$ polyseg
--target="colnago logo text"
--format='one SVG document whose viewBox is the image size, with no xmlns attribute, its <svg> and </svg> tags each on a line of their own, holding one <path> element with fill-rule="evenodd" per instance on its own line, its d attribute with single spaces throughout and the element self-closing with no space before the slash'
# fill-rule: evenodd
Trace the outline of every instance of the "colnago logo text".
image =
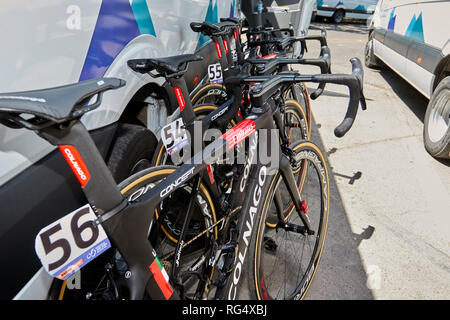
<svg viewBox="0 0 450 320">
<path fill-rule="evenodd" d="M 266 180 L 267 170 L 266 166 L 262 166 L 258 173 L 258 182 L 255 187 L 253 193 L 251 200 L 251 205 L 247 217 L 245 224 L 246 230 L 243 232 L 242 237 L 239 243 L 240 246 L 232 278 L 232 283 L 229 290 L 228 295 L 228 299 L 233 300 L 236 298 L 237 287 L 241 276 L 243 267 L 253 228 L 255 216 L 257 212 L 259 203 L 261 199 L 262 189 Z M 242 241 L 245 243 L 242 246 Z"/>
<path fill-rule="evenodd" d="M 63 145 L 58 147 L 59 148 L 67 162 L 76 176 L 80 183 L 82 188 L 86 185 L 90 178 L 90 174 L 84 162 L 81 157 L 76 148 L 70 145 Z"/>
<path fill-rule="evenodd" d="M 255 133 L 252 139 L 250 139 L 251 143 L 249 150 L 248 160 L 244 169 L 244 174 L 242 180 L 241 178 L 240 187 L 240 192 L 243 192 L 249 175 L 251 166 L 254 161 L 257 151 L 258 136 L 258 132 L 255 132 Z"/>
</svg>

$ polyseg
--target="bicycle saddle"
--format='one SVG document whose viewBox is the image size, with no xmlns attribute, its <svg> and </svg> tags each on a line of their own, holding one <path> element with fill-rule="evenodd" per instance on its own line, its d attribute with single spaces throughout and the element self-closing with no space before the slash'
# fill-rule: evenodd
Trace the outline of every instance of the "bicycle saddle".
<svg viewBox="0 0 450 320">
<path fill-rule="evenodd" d="M 80 116 L 85 113 L 97 107 L 101 101 L 101 94 L 105 91 L 118 88 L 124 86 L 126 82 L 123 80 L 115 78 L 100 78 L 52 88 L 38 90 L 0 94 L 0 117 L 9 119 L 8 115 L 13 117 L 23 113 L 33 115 L 56 123 L 60 123 Z M 96 102 L 90 105 L 86 105 L 91 98 L 98 93 L 99 95 Z"/>
<path fill-rule="evenodd" d="M 214 36 L 212 35 L 218 36 L 229 32 L 229 28 L 236 28 L 238 27 L 235 22 L 227 21 L 223 21 L 219 23 L 199 22 L 194 22 L 190 23 L 190 26 L 193 31 L 202 33 L 208 36 Z"/>
<path fill-rule="evenodd" d="M 153 59 L 136 59 L 128 60 L 127 64 L 130 68 L 136 72 L 143 73 L 147 73 L 151 71 L 155 70 L 159 73 L 168 75 L 176 73 L 183 73 L 187 71 L 187 67 L 186 63 L 194 61 L 200 61 L 204 58 L 195 54 L 183 54 L 185 55 L 180 55 L 161 58 Z"/>
</svg>

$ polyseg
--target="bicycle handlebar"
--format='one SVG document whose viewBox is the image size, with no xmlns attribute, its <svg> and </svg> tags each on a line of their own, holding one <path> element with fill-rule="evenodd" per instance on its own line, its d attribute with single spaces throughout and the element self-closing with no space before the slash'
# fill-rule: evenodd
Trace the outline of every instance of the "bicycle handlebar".
<svg viewBox="0 0 450 320">
<path fill-rule="evenodd" d="M 261 65 L 255 70 L 260 74 L 273 72 L 272 71 L 280 65 L 291 64 L 313 65 L 319 67 L 321 71 L 321 74 L 331 74 L 331 60 L 330 51 L 327 46 L 322 46 L 319 58 L 307 59 L 298 58 L 296 59 L 285 58 L 265 59 L 247 59 L 246 62 L 253 64 L 259 64 Z M 325 83 L 319 83 L 318 88 L 313 91 L 310 96 L 313 100 L 319 97 L 323 92 L 325 87 Z"/>
<path fill-rule="evenodd" d="M 249 35 L 258 34 L 269 34 L 277 32 L 289 32 L 290 36 L 294 36 L 294 32 L 295 34 L 293 27 L 281 28 L 266 27 L 263 29 L 256 30 L 248 29 L 242 32 Z"/>
<path fill-rule="evenodd" d="M 257 76 L 234 79 L 245 83 L 252 82 L 261 82 L 252 87 L 251 94 L 253 98 L 264 100 L 277 89 L 279 85 L 283 83 L 298 82 L 332 83 L 346 85 L 349 89 L 350 98 L 346 114 L 343 121 L 335 128 L 334 133 L 336 137 L 343 137 L 349 131 L 353 124 L 357 113 L 359 102 L 363 110 L 367 109 L 363 91 L 363 81 L 364 73 L 361 61 L 355 57 L 350 59 L 352 66 L 352 74 L 329 74 L 303 75 L 296 73 L 279 74 L 271 77 L 263 76 Z"/>
<path fill-rule="evenodd" d="M 244 61 L 251 64 L 259 64 L 256 71 L 261 74 L 268 73 L 272 71 L 276 68 L 281 65 L 290 64 L 295 64 L 312 65 L 320 67 L 322 74 L 330 74 L 330 63 L 331 65 L 330 51 L 328 47 L 325 47 L 321 52 L 320 58 L 308 59 L 298 58 L 294 59 L 290 58 L 276 58 L 272 59 L 256 58 L 251 58 Z"/>
<path fill-rule="evenodd" d="M 329 48 L 327 46 L 323 46 L 321 49 L 321 54 L 319 59 L 305 59 L 305 64 L 315 65 L 320 67 L 322 75 L 323 74 L 331 74 L 331 56 Z M 319 83 L 319 85 L 317 89 L 312 92 L 311 91 L 310 98 L 314 100 L 318 98 L 323 92 L 325 87 L 325 83 Z"/>
<path fill-rule="evenodd" d="M 356 117 L 359 103 L 364 111 L 366 108 L 366 102 L 363 93 L 363 81 L 364 73 L 361 61 L 355 57 L 350 59 L 352 66 L 352 74 L 350 75 L 330 74 L 313 76 L 312 82 L 317 82 L 341 84 L 346 85 L 349 89 L 350 98 L 346 114 L 343 121 L 335 128 L 334 133 L 336 137 L 342 137 L 349 131 L 353 124 Z"/>
</svg>

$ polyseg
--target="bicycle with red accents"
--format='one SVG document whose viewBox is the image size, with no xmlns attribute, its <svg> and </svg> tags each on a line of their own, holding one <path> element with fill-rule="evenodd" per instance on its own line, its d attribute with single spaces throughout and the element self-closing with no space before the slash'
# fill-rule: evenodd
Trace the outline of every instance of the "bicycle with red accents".
<svg viewBox="0 0 450 320">
<path fill-rule="evenodd" d="M 70 213 L 61 213 L 60 219 L 42 228 L 36 235 L 35 249 L 43 267 L 59 285 L 59 297 L 64 299 L 65 280 L 79 270 L 87 270 L 99 261 L 90 279 L 91 285 L 83 289 L 83 299 L 239 299 L 244 266 L 248 264 L 252 294 L 261 299 L 299 299 L 304 297 L 316 272 L 324 244 L 329 206 L 329 183 L 325 160 L 318 147 L 306 140 L 284 145 L 286 138 L 280 118 L 281 95 L 283 88 L 297 82 L 334 83 L 349 86 L 350 100 L 345 119 L 335 130 L 336 136 L 342 136 L 352 127 L 360 102 L 364 104 L 362 93 L 363 73 L 360 60 L 352 58 L 352 75 L 305 75 L 294 73 L 257 77 L 236 77 L 228 79 L 240 97 L 242 86 L 254 83 L 250 92 L 251 104 L 244 120 L 196 153 L 179 167 L 163 166 L 143 170 L 117 185 L 87 130 L 80 121 L 81 116 L 100 106 L 104 92 L 124 86 L 124 80 L 112 78 L 97 79 L 50 89 L 2 94 L 0 98 L 0 123 L 11 128 L 27 128 L 59 149 L 78 180 L 89 203 Z M 218 161 L 245 142 L 245 163 L 232 162 L 230 191 L 223 195 L 222 206 L 214 206 L 215 202 L 205 184 L 209 165 Z M 172 74 L 180 73 L 193 56 L 181 56 L 175 59 L 160 59 L 141 66 Z M 316 184 L 308 181 L 308 193 L 299 194 L 294 174 L 305 161 Z M 272 145 L 277 152 L 266 161 L 257 155 L 257 145 Z M 183 98 L 184 89 L 180 83 L 179 105 L 182 112 L 189 111 L 189 101 Z M 276 228 L 265 229 L 266 217 L 272 210 L 277 217 Z M 288 198 L 294 209 L 285 213 L 283 203 Z M 208 127 L 213 120 L 209 117 L 202 120 L 202 125 Z M 236 114 L 231 107 L 224 113 L 230 118 Z M 261 129 L 269 130 L 265 141 Z M 289 243 L 299 246 L 291 250 Z"/>
</svg>

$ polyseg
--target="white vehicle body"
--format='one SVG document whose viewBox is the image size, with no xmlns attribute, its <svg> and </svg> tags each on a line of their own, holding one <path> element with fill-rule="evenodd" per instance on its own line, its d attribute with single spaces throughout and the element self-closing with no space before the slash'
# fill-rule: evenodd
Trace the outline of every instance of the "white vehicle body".
<svg viewBox="0 0 450 320">
<path fill-rule="evenodd" d="M 450 1 L 442 1 L 424 0 L 420 1 L 410 0 L 380 0 L 373 17 L 370 28 L 373 33 L 373 54 L 380 59 L 425 96 L 430 98 L 435 88 L 447 70 L 450 55 L 450 22 L 448 18 L 450 13 Z"/>
<path fill-rule="evenodd" d="M 345 18 L 352 19 L 368 19 L 373 13 L 377 4 L 378 0 L 317 0 L 317 8 L 316 15 L 326 17 L 332 17 L 336 11 L 340 10 L 345 12 Z"/>
</svg>

